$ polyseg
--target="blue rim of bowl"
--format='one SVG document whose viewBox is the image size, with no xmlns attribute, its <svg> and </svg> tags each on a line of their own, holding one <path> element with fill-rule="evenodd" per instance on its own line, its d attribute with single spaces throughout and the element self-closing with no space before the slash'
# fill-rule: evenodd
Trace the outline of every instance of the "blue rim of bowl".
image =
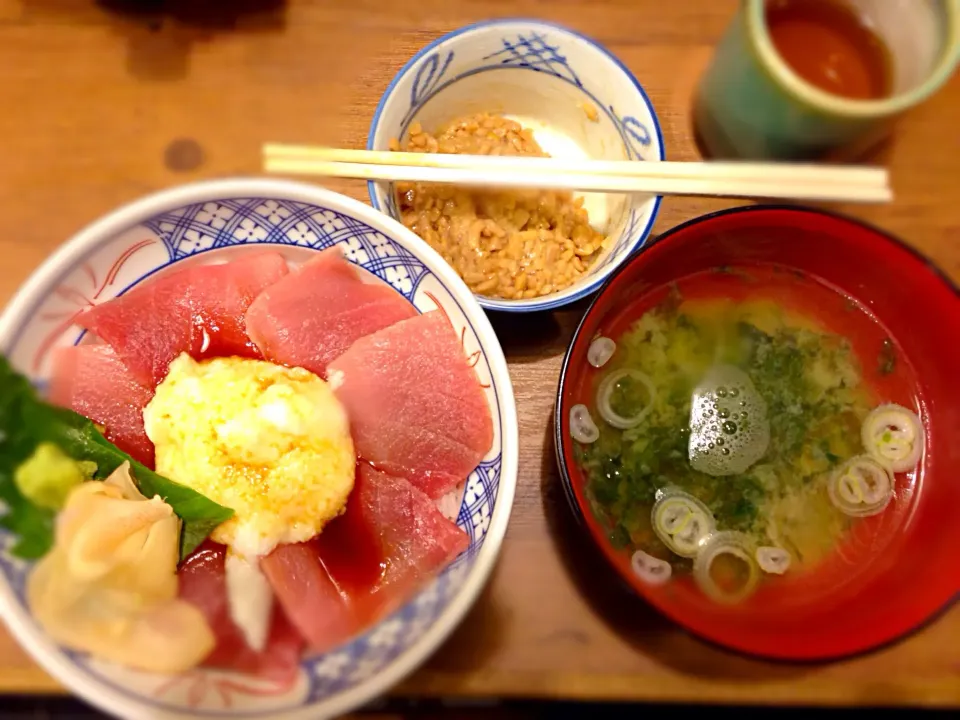
<svg viewBox="0 0 960 720">
<path fill-rule="evenodd" d="M 612 272 L 584 312 L 568 344 L 561 367 L 555 398 L 553 421 L 554 456 L 564 495 L 580 530 L 592 543 L 597 544 L 587 526 L 584 508 L 578 503 L 569 470 L 563 456 L 563 445 L 561 405 L 573 348 L 588 320 L 610 284 L 634 262 L 641 262 L 638 255 L 630 255 Z M 690 226 L 719 217 L 760 211 L 785 210 L 829 217 L 856 224 L 877 234 L 909 254 L 925 266 L 960 300 L 960 288 L 939 266 L 923 253 L 893 234 L 861 220 L 839 212 L 786 204 L 766 204 L 735 207 L 701 215 L 674 226 L 652 240 L 651 245 L 665 240 Z M 863 648 L 804 659 L 773 656 L 732 647 L 716 641 L 689 628 L 684 624 L 654 607 L 656 611 L 685 632 L 716 648 L 744 656 L 787 665 L 811 665 L 868 655 L 898 644 L 928 627 L 948 612 L 960 599 L 959 590 L 916 625 L 885 641 Z M 643 600 L 642 596 L 624 579 L 619 571 L 606 557 L 605 553 L 600 553 L 626 591 Z"/>
<path fill-rule="evenodd" d="M 537 19 L 521 17 L 510 17 L 471 23 L 441 36 L 427 44 L 411 57 L 395 75 L 383 93 L 373 115 L 368 133 L 366 149 L 373 150 L 373 138 L 386 102 L 403 76 L 414 68 L 417 62 L 444 42 L 476 30 L 492 26 L 522 23 L 544 26 L 568 34 L 592 46 L 617 66 L 633 84 L 649 110 L 659 145 L 659 161 L 665 161 L 665 149 L 662 131 L 654 106 L 642 85 L 630 69 L 615 55 L 601 43 L 586 35 L 561 24 Z M 560 299 L 550 299 L 549 295 L 541 299 L 519 300 L 497 300 L 478 294 L 473 294 L 483 309 L 507 312 L 533 312 L 553 309 L 578 301 L 599 289 L 622 266 L 641 250 L 650 236 L 662 202 L 662 196 L 657 195 L 648 221 L 622 259 L 605 271 L 601 271 L 589 284 L 574 294 Z M 372 207 L 379 212 L 384 212 L 376 197 L 374 181 L 368 181 L 368 193 Z"/>
</svg>

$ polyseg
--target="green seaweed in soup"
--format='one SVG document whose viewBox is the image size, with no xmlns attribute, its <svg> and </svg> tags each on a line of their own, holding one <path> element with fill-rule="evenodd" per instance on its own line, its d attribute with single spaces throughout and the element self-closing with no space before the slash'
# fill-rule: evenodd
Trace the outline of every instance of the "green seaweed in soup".
<svg viewBox="0 0 960 720">
<path fill-rule="evenodd" d="M 603 400 L 605 380 L 621 378 L 605 395 L 616 418 L 643 418 L 627 429 L 614 427 L 592 408 L 600 432 L 597 441 L 578 446 L 593 512 L 606 525 L 614 544 L 670 560 L 678 570 L 690 565 L 665 546 L 651 526 L 651 510 L 665 489 L 682 491 L 708 507 L 719 531 L 743 532 L 757 545 L 776 545 L 787 549 L 799 563 L 815 562 L 829 552 L 849 520 L 831 505 L 824 487 L 833 468 L 859 452 L 859 427 L 871 404 L 850 345 L 844 338 L 823 331 L 801 317 L 789 314 L 772 301 L 699 300 L 678 302 L 674 296 L 638 319 L 617 341 L 617 352 L 598 375 L 598 393 Z"/>
</svg>

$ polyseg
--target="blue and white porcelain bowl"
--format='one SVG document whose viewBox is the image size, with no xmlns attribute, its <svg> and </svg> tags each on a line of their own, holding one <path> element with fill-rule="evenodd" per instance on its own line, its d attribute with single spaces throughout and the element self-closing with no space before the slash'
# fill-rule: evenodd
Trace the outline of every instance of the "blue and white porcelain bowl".
<svg viewBox="0 0 960 720">
<path fill-rule="evenodd" d="M 27 611 L 24 594 L 29 565 L 10 555 L 12 536 L 0 529 L 0 614 L 14 636 L 52 676 L 85 700 L 116 716 L 153 719 L 235 717 L 258 719 L 334 718 L 382 693 L 425 660 L 460 622 L 487 580 L 499 550 L 509 519 L 517 477 L 518 432 L 513 393 L 503 353 L 489 322 L 467 287 L 432 249 L 398 223 L 356 201 L 316 187 L 291 182 L 241 179 L 199 183 L 162 192 L 127 205 L 81 231 L 47 260 L 21 288 L 0 318 L 0 351 L 42 389 L 48 377 L 51 349 L 80 342 L 84 333 L 72 322 L 81 308 L 117 296 L 155 274 L 186 262 L 220 262 L 269 244 L 295 264 L 320 250 L 338 244 L 352 262 L 395 289 L 422 311 L 442 308 L 455 328 L 486 390 L 495 429 L 494 447 L 468 478 L 457 519 L 470 537 L 469 549 L 406 605 L 361 636 L 332 651 L 303 661 L 296 681 L 282 687 L 235 674 L 200 669 L 172 679 L 118 668 L 65 650 L 52 643 Z"/>
<path fill-rule="evenodd" d="M 556 158 L 658 161 L 665 159 L 661 129 L 652 105 L 641 84 L 621 61 L 596 42 L 570 29 L 538 20 L 510 19 L 476 23 L 445 35 L 423 48 L 399 71 L 381 98 L 372 122 L 366 148 L 386 151 L 392 138 L 404 140 L 412 123 L 417 120 L 427 132 L 459 117 L 485 112 L 502 114 L 532 129 L 541 147 Z M 545 310 L 568 304 L 597 290 L 614 269 L 648 240 L 661 200 L 660 196 L 592 194 L 584 199 L 593 225 L 607 236 L 608 245 L 587 275 L 565 290 L 534 299 L 506 300 L 477 295 L 478 302 L 487 309 L 520 312 Z M 399 220 L 398 206 L 391 183 L 369 182 L 372 206 Z"/>
</svg>

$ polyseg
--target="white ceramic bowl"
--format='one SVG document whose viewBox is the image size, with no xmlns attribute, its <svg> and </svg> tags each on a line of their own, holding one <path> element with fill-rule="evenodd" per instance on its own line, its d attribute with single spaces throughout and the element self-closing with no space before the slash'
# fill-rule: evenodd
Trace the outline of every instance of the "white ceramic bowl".
<svg viewBox="0 0 960 720">
<path fill-rule="evenodd" d="M 384 281 L 423 311 L 440 307 L 451 320 L 486 389 L 495 428 L 494 447 L 468 478 L 457 521 L 470 537 L 469 550 L 401 609 L 356 639 L 324 655 L 303 661 L 295 683 L 282 687 L 228 673 L 198 669 L 175 680 L 121 669 L 60 648 L 46 636 L 25 608 L 24 585 L 29 565 L 9 554 L 12 536 L 0 529 L 0 615 L 17 639 L 51 675 L 89 702 L 116 716 L 153 719 L 231 717 L 262 719 L 335 717 L 369 701 L 416 668 L 447 636 L 467 612 L 490 574 L 508 523 L 517 477 L 518 429 L 512 388 L 503 353 L 485 314 L 453 270 L 419 238 L 389 218 L 356 201 L 313 186 L 280 181 L 244 179 L 199 183 L 162 192 L 127 205 L 81 231 L 47 260 L 23 286 L 0 318 L 0 351 L 42 388 L 47 378 L 50 349 L 79 342 L 84 334 L 71 320 L 89 301 L 101 302 L 174 265 L 186 262 L 219 262 L 270 244 L 294 263 L 336 243 L 351 261 Z"/>
<path fill-rule="evenodd" d="M 556 157 L 656 161 L 664 160 L 663 138 L 655 112 L 642 86 L 622 62 L 596 42 L 567 28 L 537 20 L 513 19 L 477 23 L 448 34 L 424 47 L 400 70 L 383 95 L 374 115 L 366 148 L 386 151 L 392 138 L 404 139 L 414 119 L 429 131 L 458 117 L 481 112 L 499 112 L 531 128 L 544 150 Z M 521 312 L 544 310 L 570 303 L 595 291 L 621 262 L 648 239 L 660 204 L 660 196 L 590 194 L 584 200 L 594 226 L 608 236 L 610 244 L 586 276 L 564 291 L 529 300 L 505 300 L 476 296 L 486 309 Z M 400 220 L 392 184 L 370 182 L 369 188 L 372 206 Z M 596 112 L 596 122 L 587 117 L 590 108 Z"/>
</svg>

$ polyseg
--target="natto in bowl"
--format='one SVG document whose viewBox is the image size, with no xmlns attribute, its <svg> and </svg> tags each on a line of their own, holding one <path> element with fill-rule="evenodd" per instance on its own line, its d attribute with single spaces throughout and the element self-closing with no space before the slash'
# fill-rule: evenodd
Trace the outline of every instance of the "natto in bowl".
<svg viewBox="0 0 960 720">
<path fill-rule="evenodd" d="M 367 146 L 371 150 L 388 150 L 393 139 L 404 145 L 413 126 L 432 133 L 454 120 L 485 113 L 506 117 L 533 131 L 534 138 L 544 152 L 559 158 L 653 161 L 664 160 L 663 138 L 654 109 L 643 87 L 625 65 L 597 42 L 564 27 L 537 20 L 509 19 L 476 23 L 450 33 L 425 46 L 395 76 L 380 101 L 371 124 Z M 477 294 L 480 305 L 489 310 L 528 312 L 556 308 L 591 294 L 634 251 L 646 242 L 659 208 L 660 196 L 590 194 L 583 198 L 592 226 L 606 237 L 603 248 L 573 284 L 541 296 L 516 299 Z M 369 182 L 371 204 L 399 221 L 403 218 L 392 184 Z"/>
</svg>

